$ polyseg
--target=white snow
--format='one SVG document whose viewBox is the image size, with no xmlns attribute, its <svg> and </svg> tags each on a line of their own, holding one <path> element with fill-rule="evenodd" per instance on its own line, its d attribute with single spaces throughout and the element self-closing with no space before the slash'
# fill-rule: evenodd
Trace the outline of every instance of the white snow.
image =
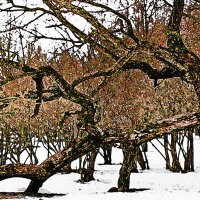
<svg viewBox="0 0 200 200">
<path fill-rule="evenodd" d="M 144 200 L 153 200 L 200 200 L 200 161 L 199 157 L 200 153 L 200 142 L 198 136 L 195 139 L 195 172 L 188 173 L 184 174 L 180 173 L 173 173 L 165 170 L 165 163 L 163 159 L 153 147 L 149 145 L 149 150 L 148 157 L 151 170 L 146 170 L 140 173 L 133 173 L 131 176 L 131 181 L 130 188 L 147 188 L 149 190 L 132 193 L 106 193 L 112 187 L 116 187 L 117 183 L 120 166 L 119 164 L 122 162 L 122 153 L 120 149 L 115 148 L 113 154 L 113 163 L 118 163 L 117 165 L 99 165 L 99 163 L 103 163 L 103 158 L 99 155 L 97 159 L 95 176 L 95 180 L 88 183 L 83 184 L 76 182 L 80 178 L 79 174 L 74 173 L 63 175 L 59 174 L 55 175 L 46 181 L 40 191 L 46 193 L 61 193 L 66 195 L 64 196 L 56 196 L 50 199 L 62 200 L 75 200 L 79 199 L 84 200 Z M 0 192 L 12 192 L 23 191 L 27 186 L 30 180 L 19 178 L 12 178 L 0 182 Z M 26 199 L 33 199 L 40 200 L 48 199 L 50 198 L 41 198 L 26 197 Z M 73 162 L 73 167 L 76 167 L 77 162 Z"/>
</svg>

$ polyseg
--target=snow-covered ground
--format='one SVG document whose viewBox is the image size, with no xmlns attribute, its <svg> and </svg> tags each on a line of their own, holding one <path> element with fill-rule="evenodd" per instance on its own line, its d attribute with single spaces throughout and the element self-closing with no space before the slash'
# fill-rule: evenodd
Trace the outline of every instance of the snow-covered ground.
<svg viewBox="0 0 200 200">
<path fill-rule="evenodd" d="M 195 172 L 183 174 L 181 173 L 172 173 L 165 170 L 165 164 L 163 159 L 155 150 L 152 146 L 149 146 L 149 150 L 148 157 L 151 169 L 138 173 L 131 174 L 131 181 L 130 188 L 147 188 L 148 190 L 131 193 L 108 193 L 107 191 L 112 187 L 116 187 L 119 173 L 120 165 L 99 165 L 99 163 L 103 163 L 101 156 L 98 156 L 96 165 L 95 180 L 88 183 L 83 184 L 76 182 L 80 178 L 79 174 L 72 173 L 65 175 L 57 174 L 46 181 L 40 191 L 46 193 L 62 193 L 66 196 L 56 196 L 51 199 L 66 200 L 121 200 L 174 200 L 200 200 L 200 143 L 199 138 L 195 137 Z M 22 191 L 27 187 L 29 180 L 18 178 L 12 178 L 0 182 L 0 192 L 17 192 Z M 122 153 L 120 149 L 115 148 L 113 154 L 113 163 L 122 163 Z M 47 198 L 38 198 L 28 197 L 25 199 L 49 199 Z M 77 163 L 75 161 L 72 166 L 76 167 Z"/>
</svg>

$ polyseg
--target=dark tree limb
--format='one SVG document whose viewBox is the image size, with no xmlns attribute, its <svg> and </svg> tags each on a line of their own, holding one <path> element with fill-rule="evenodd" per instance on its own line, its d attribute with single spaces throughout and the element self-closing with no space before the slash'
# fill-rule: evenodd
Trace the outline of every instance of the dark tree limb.
<svg viewBox="0 0 200 200">
<path fill-rule="evenodd" d="M 58 172 L 66 165 L 96 148 L 99 147 L 102 141 L 102 136 L 98 136 L 98 134 L 94 128 L 90 128 L 93 132 L 87 136 L 78 140 L 75 140 L 71 145 L 67 147 L 63 150 L 57 153 L 50 157 L 39 165 L 14 164 L 0 166 L 0 180 L 3 180 L 7 178 L 16 177 L 21 177 L 31 179 L 31 182 L 28 188 L 27 188 L 26 192 L 38 192 L 39 189 L 46 180 L 53 175 Z"/>
<path fill-rule="evenodd" d="M 36 115 L 39 111 L 39 108 L 41 104 L 43 91 L 43 85 L 42 81 L 43 77 L 48 76 L 52 76 L 56 83 L 56 87 L 62 92 L 62 97 L 73 102 L 78 104 L 82 106 L 82 116 L 80 116 L 81 120 L 82 120 L 83 124 L 89 123 L 90 124 L 94 124 L 94 116 L 96 111 L 95 108 L 95 104 L 91 98 L 91 97 L 87 95 L 80 92 L 70 85 L 55 69 L 50 66 L 45 66 L 38 69 L 33 68 L 20 62 L 13 61 L 5 59 L 0 59 L 0 63 L 6 64 L 11 66 L 16 69 L 20 70 L 24 72 L 24 76 L 31 76 L 36 83 L 37 97 L 36 104 L 34 112 Z M 0 85 L 4 85 L 8 82 L 12 80 L 9 79 L 0 83 L 2 84 Z M 17 77 L 14 78 L 18 78 L 18 75 Z"/>
<path fill-rule="evenodd" d="M 34 82 L 35 80 L 36 85 L 37 97 L 35 106 L 34 110 L 34 114 L 31 116 L 34 117 L 37 115 L 38 115 L 40 107 L 42 103 L 43 86 L 43 76 L 38 76 L 37 78 L 33 77 Z"/>
</svg>

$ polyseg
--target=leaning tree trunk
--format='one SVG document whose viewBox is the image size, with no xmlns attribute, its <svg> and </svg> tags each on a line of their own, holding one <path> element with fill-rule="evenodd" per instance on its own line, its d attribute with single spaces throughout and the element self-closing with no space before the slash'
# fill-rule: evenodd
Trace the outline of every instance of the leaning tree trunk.
<svg viewBox="0 0 200 200">
<path fill-rule="evenodd" d="M 96 148 L 100 146 L 101 141 L 98 141 L 100 137 L 96 137 L 92 135 L 89 135 L 79 141 L 75 141 L 74 144 L 73 144 L 61 151 L 57 153 L 50 157 L 38 166 L 37 165 L 37 169 L 39 168 L 40 170 L 38 175 L 33 178 L 31 178 L 31 181 L 28 187 L 25 192 L 36 193 L 37 193 L 39 189 L 47 179 L 59 171 L 65 166 L 75 160 Z"/>
<path fill-rule="evenodd" d="M 142 149 L 141 151 L 140 147 L 138 147 L 137 152 L 137 160 L 142 170 L 144 170 L 148 168 L 148 160 L 145 160 L 145 159 L 143 156 Z M 147 159 L 147 156 L 146 158 Z"/>
<path fill-rule="evenodd" d="M 125 192 L 129 190 L 130 182 L 130 177 L 132 168 L 133 160 L 136 156 L 137 152 L 137 148 L 135 144 L 134 143 L 124 146 L 123 151 L 123 155 L 124 157 L 122 165 L 119 173 L 118 186 L 118 191 L 121 192 Z"/>
</svg>

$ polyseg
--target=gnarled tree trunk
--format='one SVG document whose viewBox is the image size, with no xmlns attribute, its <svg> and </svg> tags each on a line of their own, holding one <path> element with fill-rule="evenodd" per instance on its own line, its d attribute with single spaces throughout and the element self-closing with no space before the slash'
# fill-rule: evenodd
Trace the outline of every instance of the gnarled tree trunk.
<svg viewBox="0 0 200 200">
<path fill-rule="evenodd" d="M 3 180 L 7 178 L 16 177 L 22 177 L 26 178 L 31 179 L 31 181 L 26 191 L 27 192 L 33 193 L 37 193 L 40 187 L 42 187 L 43 183 L 50 177 L 61 170 L 66 164 L 68 164 L 89 152 L 100 146 L 101 141 L 101 137 L 95 137 L 95 136 L 91 134 L 77 141 L 76 141 L 68 147 L 50 157 L 39 165 L 28 165 L 24 164 L 6 165 L 0 167 L 1 172 L 0 176 L 0 180 Z"/>
</svg>

